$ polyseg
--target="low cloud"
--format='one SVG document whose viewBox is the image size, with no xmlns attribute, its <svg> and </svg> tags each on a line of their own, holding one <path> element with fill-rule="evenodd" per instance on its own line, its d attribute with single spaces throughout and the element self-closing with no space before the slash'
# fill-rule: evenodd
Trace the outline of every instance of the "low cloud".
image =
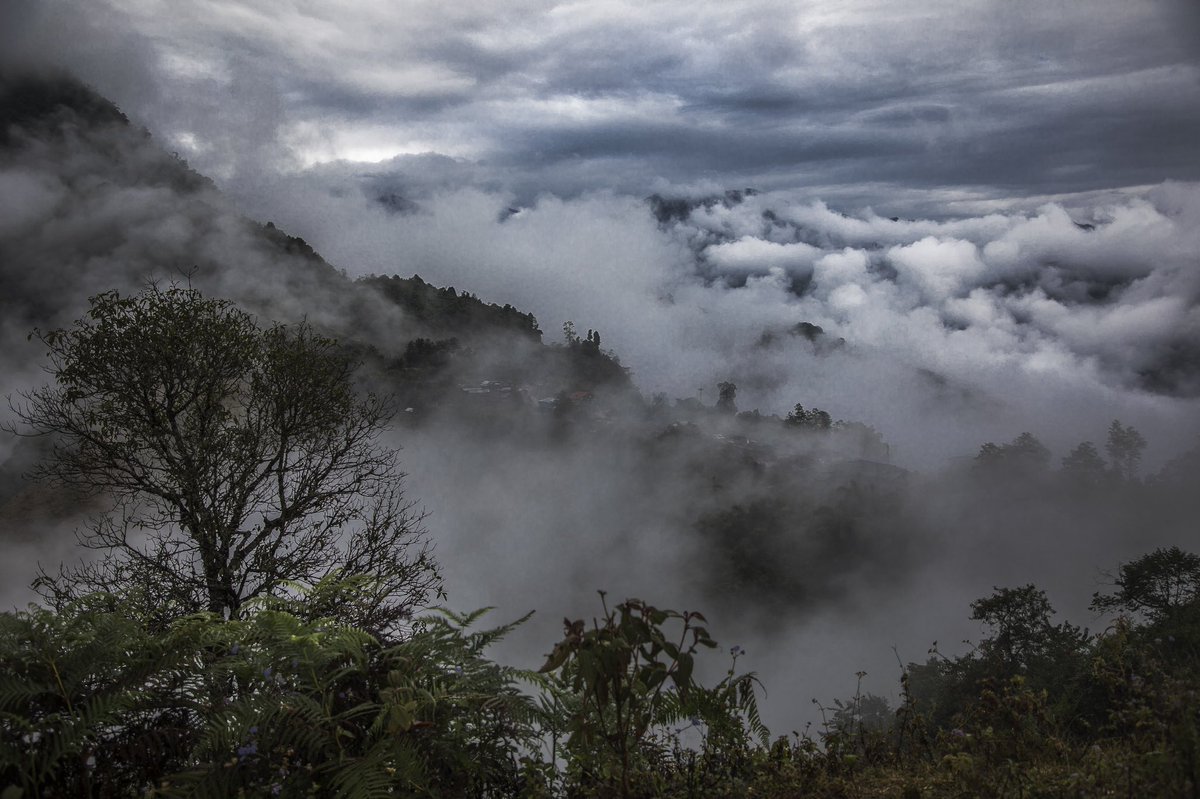
<svg viewBox="0 0 1200 799">
<path fill-rule="evenodd" d="M 798 277 L 805 278 L 811 277 L 813 262 L 823 254 L 821 250 L 803 242 L 779 243 L 750 236 L 731 242 L 722 242 L 707 247 L 704 252 L 705 258 L 719 273 L 728 276 L 743 274 L 768 274 L 775 271 L 782 272 L 794 278 Z"/>
<path fill-rule="evenodd" d="M 1192 430 L 1200 377 L 1187 356 L 1197 348 L 1195 252 L 1200 252 L 1200 188 L 1173 182 L 1129 198 L 1092 205 L 1074 200 L 959 219 L 886 219 L 869 211 L 847 214 L 788 192 L 683 197 L 683 213 L 659 223 L 644 199 L 608 192 L 566 199 L 546 194 L 523 206 L 512 192 L 431 183 L 402 158 L 391 163 L 391 177 L 356 178 L 323 170 L 284 179 L 251 199 L 255 212 L 301 232 L 336 263 L 357 272 L 413 274 L 533 311 L 551 337 L 564 321 L 600 330 L 646 392 L 688 397 L 727 378 L 742 386 L 741 405 L 781 414 L 798 400 L 877 425 L 908 463 L 929 465 L 977 446 L 981 428 L 990 436 L 1040 426 L 1060 447 L 1118 415 L 1149 431 L 1165 459 L 1174 429 Z M 928 433 L 928 372 L 961 389 L 957 396 L 987 397 L 978 407 L 961 402 Z M 803 321 L 820 327 L 845 348 L 820 351 L 795 338 L 788 347 L 759 347 L 763 333 L 786 330 Z M 380 180 L 409 195 L 416 211 L 396 216 L 374 199 Z M 874 387 L 885 379 L 903 387 L 881 395 Z"/>
</svg>

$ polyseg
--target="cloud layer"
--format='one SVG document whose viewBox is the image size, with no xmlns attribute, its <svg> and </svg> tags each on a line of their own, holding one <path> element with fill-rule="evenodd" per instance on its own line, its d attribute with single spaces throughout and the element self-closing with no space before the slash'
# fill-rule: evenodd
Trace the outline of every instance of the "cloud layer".
<svg viewBox="0 0 1200 799">
<path fill-rule="evenodd" d="M 1071 3 L 930 1 L 900 5 L 869 0 L 632 3 L 535 1 L 446 3 L 355 0 L 335 5 L 299 1 L 206 0 L 181 6 L 157 0 L 15 0 L 3 12 L 9 56 L 57 60 L 76 69 L 201 168 L 223 182 L 252 181 L 266 168 L 343 159 L 366 161 L 426 152 L 467 159 L 524 191 L 572 194 L 602 186 L 641 194 L 651 181 L 814 189 L 827 199 L 860 203 L 886 200 L 879 188 L 938 190 L 988 197 L 1072 192 L 1200 178 L 1192 144 L 1200 135 L 1200 22 L 1189 0 Z"/>
<path fill-rule="evenodd" d="M 514 195 L 429 176 L 427 160 L 399 159 L 366 176 L 350 168 L 317 170 L 263 187 L 254 211 L 301 232 L 334 262 L 355 271 L 420 276 L 531 310 L 548 332 L 570 319 L 580 328 L 599 328 L 647 393 L 713 398 L 717 381 L 737 382 L 741 405 L 781 414 L 798 401 L 871 423 L 896 445 L 903 463 L 928 466 L 978 447 L 981 432 L 1004 439 L 1029 428 L 1065 448 L 1119 415 L 1146 430 L 1165 447 L 1156 457 L 1165 458 L 1176 432 L 1195 430 L 1200 390 L 1200 188 L 1176 182 L 1094 207 L 1051 203 L 1032 209 L 949 220 L 884 218 L 870 211 L 849 215 L 788 192 L 742 193 L 668 201 L 601 192 L 568 199 L 546 194 L 522 207 Z M 787 333 L 803 321 L 824 329 L 823 343 Z M 408 197 L 404 214 L 378 197 Z M 935 435 L 925 415 L 938 413 Z"/>
</svg>

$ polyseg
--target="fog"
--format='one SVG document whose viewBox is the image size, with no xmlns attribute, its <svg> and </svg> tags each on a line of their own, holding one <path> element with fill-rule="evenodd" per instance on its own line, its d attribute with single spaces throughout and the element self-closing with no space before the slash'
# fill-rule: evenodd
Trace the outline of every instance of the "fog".
<svg viewBox="0 0 1200 799">
<path fill-rule="evenodd" d="M 1152 442 L 1146 465 L 1160 464 L 1197 429 L 1195 396 L 1200 389 L 1200 270 L 1200 187 L 1169 183 L 1105 206 L 1044 205 L 1034 210 L 946 220 L 891 220 L 865 210 L 844 214 L 822 203 L 775 192 L 711 200 L 660 224 L 644 198 L 605 193 L 568 199 L 545 195 L 513 215 L 511 195 L 468 187 L 444 187 L 411 193 L 412 210 L 398 215 L 379 202 L 379 174 L 331 176 L 325 171 L 278 182 L 247 203 L 255 215 L 301 233 L 331 260 L 353 273 L 417 274 L 438 285 L 453 285 L 534 312 L 551 339 L 564 320 L 601 331 L 645 392 L 691 397 L 725 379 L 738 384 L 742 407 L 783 414 L 798 401 L 874 425 L 893 446 L 898 463 L 926 468 L 978 448 L 980 436 L 1009 438 L 1028 428 L 1060 450 L 1093 436 L 1114 417 L 1143 429 Z M 763 333 L 780 333 L 800 322 L 815 324 L 846 346 L 830 349 L 785 334 L 763 347 Z"/>
</svg>

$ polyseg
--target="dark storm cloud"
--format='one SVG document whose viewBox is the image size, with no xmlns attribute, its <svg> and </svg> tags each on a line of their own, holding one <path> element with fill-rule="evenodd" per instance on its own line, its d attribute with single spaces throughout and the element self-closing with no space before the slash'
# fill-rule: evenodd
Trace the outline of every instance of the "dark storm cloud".
<svg viewBox="0 0 1200 799">
<path fill-rule="evenodd" d="M 636 193 L 649 190 L 654 180 L 686 185 L 700 177 L 729 184 L 836 187 L 873 182 L 895 188 L 961 187 L 1001 196 L 1072 192 L 1196 178 L 1200 172 L 1190 144 L 1200 138 L 1200 18 L 1187 0 L 1131 4 L 1112 0 L 1082 4 L 929 2 L 904 5 L 876 2 L 621 3 L 393 4 L 361 0 L 332 7 L 295 0 L 272 4 L 215 0 L 180 7 L 159 2 L 22 0 L 5 7 L 8 37 L 18 51 L 71 65 L 197 165 L 243 192 L 270 169 L 342 158 L 376 161 L 401 153 L 433 152 L 503 167 L 491 177 L 573 194 L 603 185 Z"/>
<path fill-rule="evenodd" d="M 778 162 L 799 163 L 878 155 L 884 142 L 855 130 L 829 133 L 816 137 L 806 137 L 803 130 L 761 133 L 734 130 L 708 131 L 676 122 L 658 123 L 648 120 L 632 124 L 588 127 L 575 131 L 525 131 L 525 140 L 529 145 L 528 157 L 540 159 L 613 158 L 635 153 L 650 161 L 665 165 L 681 180 L 688 174 L 708 172 L 750 172 L 769 169 Z"/>
</svg>

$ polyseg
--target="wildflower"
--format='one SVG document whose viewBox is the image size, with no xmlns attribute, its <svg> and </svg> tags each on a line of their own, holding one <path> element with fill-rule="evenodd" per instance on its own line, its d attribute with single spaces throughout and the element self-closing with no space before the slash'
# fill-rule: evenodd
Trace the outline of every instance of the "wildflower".
<svg viewBox="0 0 1200 799">
<path fill-rule="evenodd" d="M 692 726 L 698 726 L 702 723 L 701 719 L 697 716 L 692 716 L 689 720 Z"/>
<path fill-rule="evenodd" d="M 960 728 L 956 728 L 951 731 L 951 735 L 956 738 L 962 738 L 966 737 L 966 733 Z"/>
<path fill-rule="evenodd" d="M 230 649 L 230 655 L 238 655 L 240 651 L 240 646 L 238 643 L 234 643 Z"/>
<path fill-rule="evenodd" d="M 237 755 L 239 759 L 245 759 L 256 754 L 258 752 L 256 743 L 252 741 L 237 748 Z"/>
<path fill-rule="evenodd" d="M 94 755 L 89 755 L 85 762 L 85 767 L 89 769 L 95 768 L 96 764 L 96 760 Z"/>
<path fill-rule="evenodd" d="M 259 728 L 256 726 L 251 726 L 249 729 L 249 733 L 252 735 L 257 735 L 258 733 Z"/>
<path fill-rule="evenodd" d="M 735 657 L 737 657 L 745 654 L 744 648 L 739 645 L 733 645 L 730 650 L 730 654 Z"/>
<path fill-rule="evenodd" d="M 269 679 L 272 677 L 273 671 L 273 667 L 267 666 L 269 667 L 264 668 L 262 673 L 264 678 Z"/>
<path fill-rule="evenodd" d="M 459 665 L 460 666 L 456 666 L 454 670 L 456 675 L 457 675 L 461 676 L 464 672 L 463 666 Z"/>
<path fill-rule="evenodd" d="M 271 794 L 275 796 L 279 796 L 282 790 L 282 785 L 278 783 L 274 783 L 271 787 Z"/>
</svg>

